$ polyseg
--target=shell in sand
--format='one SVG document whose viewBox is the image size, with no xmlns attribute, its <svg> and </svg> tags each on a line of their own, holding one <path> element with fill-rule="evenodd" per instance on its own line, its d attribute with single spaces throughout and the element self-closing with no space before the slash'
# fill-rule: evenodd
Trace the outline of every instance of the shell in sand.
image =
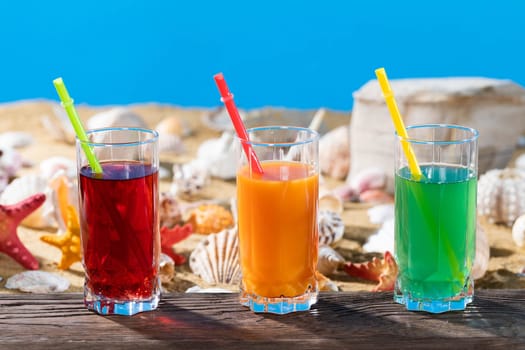
<svg viewBox="0 0 525 350">
<path fill-rule="evenodd" d="M 341 215 L 335 212 L 327 210 L 319 210 L 318 215 L 318 222 L 319 244 L 333 245 L 343 238 L 344 232 L 345 227 Z"/>
<path fill-rule="evenodd" d="M 189 260 L 190 267 L 194 274 L 201 277 L 204 281 L 210 284 L 216 284 L 220 283 L 227 284 L 235 284 L 239 283 L 241 274 L 239 261 L 238 246 L 238 236 L 236 228 L 224 230 L 218 233 L 209 235 L 198 244 L 191 254 Z"/>
<path fill-rule="evenodd" d="M 39 293 L 53 293 L 62 292 L 68 289 L 70 285 L 69 280 L 57 274 L 37 270 L 35 271 L 27 271 L 14 275 L 7 279 L 5 287 L 9 289 L 17 289 L 24 292 Z"/>
</svg>

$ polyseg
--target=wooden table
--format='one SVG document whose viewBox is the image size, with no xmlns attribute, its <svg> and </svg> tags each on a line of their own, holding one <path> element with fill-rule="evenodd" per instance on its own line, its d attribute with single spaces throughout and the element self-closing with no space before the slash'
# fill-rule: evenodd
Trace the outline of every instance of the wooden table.
<svg viewBox="0 0 525 350">
<path fill-rule="evenodd" d="M 400 305 L 393 303 L 391 293 L 350 292 L 322 293 L 318 303 L 308 312 L 285 315 L 255 314 L 238 304 L 238 294 L 164 294 L 158 310 L 129 317 L 123 316 L 102 317 L 86 310 L 83 305 L 81 294 L 36 295 L 28 294 L 0 294 L 0 349 L 28 350 L 33 349 L 176 349 L 224 348 L 233 349 L 353 349 L 416 349 L 420 348 L 461 349 L 525 349 L 525 290 L 481 290 L 476 293 L 475 300 L 466 311 L 433 315 L 428 313 L 408 312 Z"/>
</svg>

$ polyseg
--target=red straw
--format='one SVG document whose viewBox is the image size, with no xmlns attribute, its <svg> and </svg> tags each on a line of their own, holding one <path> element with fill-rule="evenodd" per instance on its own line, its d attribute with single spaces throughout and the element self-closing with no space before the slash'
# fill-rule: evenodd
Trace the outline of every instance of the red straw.
<svg viewBox="0 0 525 350">
<path fill-rule="evenodd" d="M 243 123 L 233 99 L 233 94 L 229 90 L 222 73 L 214 74 L 214 79 L 221 95 L 222 102 L 224 103 L 229 114 L 237 134 L 240 139 L 247 142 L 242 142 L 243 149 L 247 157 L 251 164 L 251 168 L 259 175 L 263 175 L 263 170 L 257 157 L 250 143 L 248 143 L 249 139 L 246 129 Z"/>
</svg>

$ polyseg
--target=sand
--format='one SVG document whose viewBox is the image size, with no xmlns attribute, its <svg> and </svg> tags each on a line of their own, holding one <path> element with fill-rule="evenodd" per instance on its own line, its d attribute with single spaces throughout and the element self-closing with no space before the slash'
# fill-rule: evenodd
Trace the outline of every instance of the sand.
<svg viewBox="0 0 525 350">
<path fill-rule="evenodd" d="M 53 156 L 64 156 L 75 160 L 74 145 L 55 140 L 42 125 L 43 116 L 53 116 L 52 102 L 47 101 L 26 101 L 0 105 L 0 132 L 11 131 L 26 131 L 34 137 L 34 143 L 19 150 L 26 160 L 31 162 L 33 166 L 21 169 L 17 175 L 38 172 L 38 164 L 43 160 Z M 519 249 L 512 240 L 510 227 L 494 225 L 481 218 L 481 223 L 489 238 L 491 256 L 488 270 L 484 277 L 476 282 L 476 288 L 525 288 L 525 278 L 517 275 L 525 265 L 525 248 Z M 149 127 L 153 127 L 165 117 L 174 115 L 181 119 L 191 131 L 190 135 L 183 139 L 187 152 L 182 156 L 161 155 L 161 163 L 170 165 L 174 162 L 184 162 L 193 158 L 200 143 L 207 139 L 220 136 L 220 132 L 208 128 L 201 123 L 203 115 L 210 113 L 210 109 L 184 108 L 153 103 L 125 106 L 143 117 Z M 362 246 L 368 237 L 380 227 L 369 221 L 367 213 L 370 204 L 346 203 L 343 218 L 345 225 L 345 235 L 336 250 L 342 254 L 347 261 L 362 262 L 381 255 L 376 253 L 364 253 Z M 39 238 L 44 234 L 55 233 L 56 229 L 37 230 L 21 226 L 18 230 L 20 239 L 39 261 L 41 270 L 57 273 L 69 280 L 71 284 L 69 292 L 82 292 L 84 273 L 81 263 L 75 263 L 65 272 L 56 268 L 61 255 L 59 249 L 42 242 Z M 163 285 L 165 292 L 182 292 L 193 286 L 210 287 L 193 274 L 187 264 L 176 267 L 175 279 Z M 214 178 L 211 183 L 203 192 L 198 200 L 215 199 L 227 201 L 234 195 L 235 185 L 234 181 L 222 181 Z M 372 290 L 376 283 L 350 277 L 341 271 L 329 276 L 342 291 Z M 6 278 L 25 270 L 8 256 L 0 252 L 0 293 L 19 293 L 5 288 Z M 322 130 L 326 131 L 350 121 L 350 113 L 329 112 L 325 118 Z M 188 257 L 196 244 L 203 239 L 204 235 L 195 234 L 175 246 L 177 252 Z M 111 107 L 95 107 L 80 105 L 76 108 L 84 123 L 90 116 Z M 343 182 L 325 177 L 325 186 L 329 189 L 341 185 Z M 171 179 L 163 179 L 160 186 L 162 191 L 168 190 L 171 183 Z M 284 117 L 277 115 L 276 122 L 282 122 Z M 237 286 L 221 286 L 236 291 Z M 308 124 L 309 120 L 305 120 L 303 124 Z M 516 155 L 524 151 L 518 150 Z"/>
</svg>

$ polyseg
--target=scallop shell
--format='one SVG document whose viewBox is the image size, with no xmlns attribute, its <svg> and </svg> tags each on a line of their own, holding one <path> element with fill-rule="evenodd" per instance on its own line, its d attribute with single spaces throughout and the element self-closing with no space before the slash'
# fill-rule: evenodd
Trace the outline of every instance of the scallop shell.
<svg viewBox="0 0 525 350">
<path fill-rule="evenodd" d="M 202 204 L 190 212 L 187 222 L 191 224 L 195 233 L 207 234 L 216 233 L 234 225 L 234 221 L 232 213 L 223 207 L 217 204 Z"/>
<path fill-rule="evenodd" d="M 159 205 L 159 209 L 160 227 L 166 226 L 170 228 L 177 224 L 179 224 L 183 221 L 182 218 L 182 210 L 181 206 L 178 201 L 171 192 L 162 192 L 160 195 Z"/>
<path fill-rule="evenodd" d="M 238 155 L 236 151 L 235 140 L 232 132 L 223 132 L 219 138 L 211 139 L 204 141 L 199 147 L 197 153 L 197 158 L 203 162 L 208 166 L 211 175 L 226 180 L 235 178 L 236 174 L 237 162 Z"/>
<path fill-rule="evenodd" d="M 338 197 L 332 193 L 328 192 L 324 193 L 319 196 L 319 210 L 326 210 L 334 212 L 340 214 L 342 213 L 344 208 L 343 201 Z"/>
<path fill-rule="evenodd" d="M 205 164 L 199 161 L 194 161 L 184 164 L 173 164 L 173 175 L 172 184 L 170 190 L 173 194 L 190 199 L 200 193 L 205 186 L 209 184 L 210 180 L 209 172 Z"/>
<path fill-rule="evenodd" d="M 4 147 L 13 148 L 22 148 L 28 146 L 33 143 L 33 137 L 29 133 L 16 131 L 12 131 L 8 132 L 0 133 L 0 146 Z"/>
<path fill-rule="evenodd" d="M 5 287 L 9 289 L 17 289 L 24 292 L 39 293 L 51 293 L 62 292 L 68 289 L 71 283 L 66 279 L 57 274 L 37 270 L 35 271 L 27 271 L 14 275 L 7 279 Z"/>
<path fill-rule="evenodd" d="M 107 127 L 133 127 L 146 128 L 147 126 L 145 122 L 142 117 L 137 114 L 126 108 L 121 107 L 117 107 L 96 114 L 88 119 L 86 125 L 88 129 L 95 129 Z"/>
<path fill-rule="evenodd" d="M 319 244 L 332 245 L 343 238 L 344 232 L 345 227 L 343 221 L 339 213 L 327 210 L 319 210 L 318 215 L 318 222 Z"/>
<path fill-rule="evenodd" d="M 482 278 L 485 274 L 487 270 L 489 265 L 490 255 L 490 248 L 488 238 L 486 233 L 482 226 L 477 222 L 476 235 L 476 251 L 472 269 L 471 274 L 472 278 L 476 280 Z"/>
<path fill-rule="evenodd" d="M 347 176 L 350 168 L 350 158 L 349 125 L 343 125 L 330 131 L 321 137 L 319 143 L 319 165 L 322 173 L 336 179 L 344 180 Z"/>
<path fill-rule="evenodd" d="M 320 245 L 318 255 L 317 270 L 324 275 L 329 275 L 335 272 L 341 265 L 345 263 L 344 259 L 341 255 L 328 245 Z"/>
<path fill-rule="evenodd" d="M 486 216 L 491 223 L 503 223 L 510 227 L 520 215 L 525 214 L 525 171 L 512 168 L 506 168 L 504 169 L 494 169 L 487 172 L 479 178 L 478 185 L 478 195 L 477 204 L 478 214 L 482 216 Z"/>
<path fill-rule="evenodd" d="M 212 284 L 222 283 L 227 284 L 235 284 L 239 283 L 241 274 L 239 261 L 238 246 L 238 237 L 236 228 L 231 228 L 208 236 L 198 244 L 191 254 L 189 260 L 190 267 L 194 274 L 201 277 L 206 282 Z"/>
<path fill-rule="evenodd" d="M 514 223 L 512 229 L 512 236 L 514 241 L 518 246 L 519 247 L 523 247 L 525 244 L 525 214 L 518 217 L 518 218 Z"/>
<path fill-rule="evenodd" d="M 202 123 L 211 129 L 218 131 L 233 131 L 233 125 L 230 117 L 226 109 L 222 107 L 214 110 L 209 113 L 205 113 L 202 118 Z M 239 114 L 243 120 L 246 118 L 246 113 L 243 109 L 239 109 Z"/>
</svg>

